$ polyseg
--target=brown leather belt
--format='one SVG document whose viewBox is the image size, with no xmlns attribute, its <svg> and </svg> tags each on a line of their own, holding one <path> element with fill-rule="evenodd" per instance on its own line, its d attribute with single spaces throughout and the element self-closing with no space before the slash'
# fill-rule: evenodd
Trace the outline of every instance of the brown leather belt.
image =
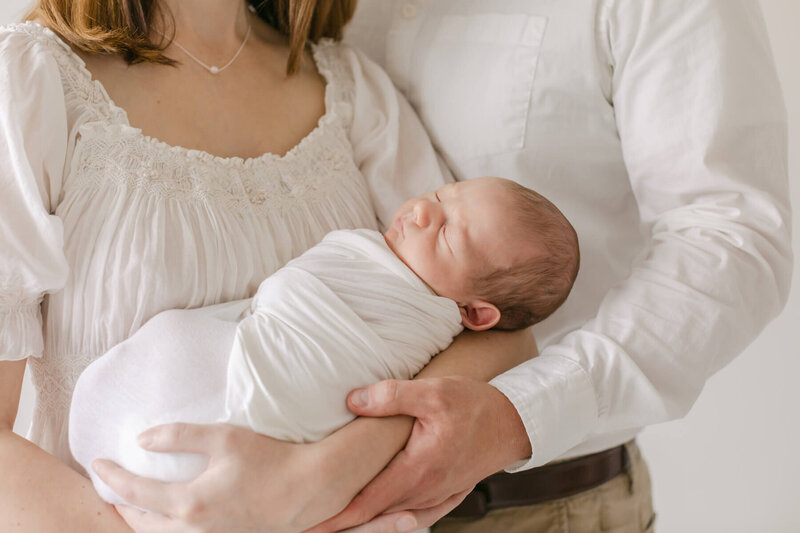
<svg viewBox="0 0 800 533">
<path fill-rule="evenodd" d="M 605 451 L 561 462 L 548 464 L 525 471 L 511 474 L 503 472 L 492 475 L 480 482 L 476 486 L 463 502 L 449 513 L 447 517 L 476 518 L 482 517 L 491 510 L 510 507 L 532 505 L 570 496 L 598 486 L 627 471 L 630 463 L 624 444 Z"/>
</svg>

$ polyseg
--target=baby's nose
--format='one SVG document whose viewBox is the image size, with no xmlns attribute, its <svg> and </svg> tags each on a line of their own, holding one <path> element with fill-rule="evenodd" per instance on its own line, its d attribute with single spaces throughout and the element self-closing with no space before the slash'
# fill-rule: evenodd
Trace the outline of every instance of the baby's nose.
<svg viewBox="0 0 800 533">
<path fill-rule="evenodd" d="M 423 228 L 427 227 L 438 220 L 440 217 L 440 210 L 437 204 L 426 199 L 421 199 L 414 207 L 415 222 L 419 227 Z"/>
</svg>

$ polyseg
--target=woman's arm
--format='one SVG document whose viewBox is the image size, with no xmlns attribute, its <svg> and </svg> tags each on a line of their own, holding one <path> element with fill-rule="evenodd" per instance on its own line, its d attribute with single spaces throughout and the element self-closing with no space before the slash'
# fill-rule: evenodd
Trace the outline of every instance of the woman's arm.
<svg viewBox="0 0 800 533">
<path fill-rule="evenodd" d="M 186 484 L 165 484 L 135 476 L 108 462 L 99 462 L 97 472 L 105 482 L 132 504 L 160 513 L 143 514 L 126 507 L 119 510 L 134 530 L 143 531 L 157 527 L 203 531 L 233 530 L 255 528 L 264 531 L 302 531 L 341 511 L 359 491 L 385 467 L 405 444 L 412 429 L 413 419 L 406 417 L 357 419 L 323 440 L 313 444 L 288 444 L 245 429 L 224 425 L 201 426 L 181 424 L 161 426 L 145 433 L 152 440 L 145 447 L 150 451 L 204 453 L 210 456 L 209 468 L 195 480 Z M 536 354 L 536 347 L 531 332 L 467 332 L 461 334 L 451 346 L 434 359 L 418 377 L 424 378 L 458 375 L 484 382 Z"/>
<path fill-rule="evenodd" d="M 487 382 L 496 376 L 538 355 L 535 338 L 531 330 L 527 329 L 513 332 L 497 331 L 474 332 L 467 330 L 460 334 L 448 348 L 430 362 L 418 375 L 415 379 L 440 377 L 456 375 Z"/>
<path fill-rule="evenodd" d="M 27 356 L 39 356 L 43 349 L 42 328 L 38 302 L 43 294 L 61 290 L 70 271 L 63 250 L 64 229 L 62 221 L 53 215 L 60 194 L 68 143 L 68 119 L 59 67 L 47 44 L 27 30 L 5 27 L 0 30 L 0 191 L 0 351 L 0 504 L 0 531 L 48 532 L 129 531 L 112 507 L 101 502 L 89 481 L 38 447 L 13 433 Z"/>
<path fill-rule="evenodd" d="M 25 439 L 13 433 L 13 427 L 17 412 L 25 367 L 25 360 L 9 362 L 0 362 L 0 473 L 0 530 L 39 533 L 75 531 L 130 532 L 129 528 L 110 505 L 104 503 L 96 494 L 90 481 Z"/>
</svg>

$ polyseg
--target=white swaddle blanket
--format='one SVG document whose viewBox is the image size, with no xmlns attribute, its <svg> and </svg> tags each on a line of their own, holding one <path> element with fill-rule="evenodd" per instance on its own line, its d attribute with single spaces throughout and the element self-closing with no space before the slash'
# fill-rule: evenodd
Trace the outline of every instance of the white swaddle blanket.
<svg viewBox="0 0 800 533">
<path fill-rule="evenodd" d="M 96 458 L 110 458 L 134 473 L 167 481 L 185 481 L 194 477 L 206 467 L 206 457 L 194 454 L 163 454 L 147 452 L 136 445 L 136 435 L 154 425 L 178 421 L 197 423 L 230 422 L 279 439 L 301 442 L 319 440 L 353 418 L 344 401 L 349 390 L 389 378 L 409 379 L 462 330 L 457 303 L 436 295 L 389 249 L 380 233 L 368 230 L 348 230 L 329 233 L 324 240 L 262 282 L 254 298 L 192 310 L 174 310 L 157 314 L 133 335 L 87 367 L 75 387 L 70 414 L 69 437 L 73 457 L 88 471 L 100 496 L 113 504 L 124 501 L 94 475 L 89 465 Z"/>
</svg>

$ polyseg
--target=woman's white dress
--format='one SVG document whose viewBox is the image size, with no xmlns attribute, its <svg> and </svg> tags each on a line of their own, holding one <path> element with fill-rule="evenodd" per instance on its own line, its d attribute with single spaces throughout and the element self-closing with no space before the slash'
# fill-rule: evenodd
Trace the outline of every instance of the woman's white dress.
<svg viewBox="0 0 800 533">
<path fill-rule="evenodd" d="M 336 228 L 376 227 L 389 221 L 392 212 L 405 198 L 438 187 L 446 178 L 421 124 L 380 68 L 346 46 L 324 41 L 313 48 L 317 68 L 327 81 L 325 97 L 326 111 L 315 129 L 283 157 L 271 154 L 249 159 L 215 157 L 205 152 L 172 146 L 146 136 L 129 124 L 124 110 L 115 105 L 99 82 L 93 80 L 81 59 L 51 31 L 31 22 L 0 28 L 0 361 L 28 358 L 38 398 L 28 438 L 74 467 L 67 443 L 67 421 L 72 390 L 79 374 L 92 361 L 137 330 L 148 318 L 165 309 L 198 307 L 251 296 L 263 279 Z"/>
</svg>

